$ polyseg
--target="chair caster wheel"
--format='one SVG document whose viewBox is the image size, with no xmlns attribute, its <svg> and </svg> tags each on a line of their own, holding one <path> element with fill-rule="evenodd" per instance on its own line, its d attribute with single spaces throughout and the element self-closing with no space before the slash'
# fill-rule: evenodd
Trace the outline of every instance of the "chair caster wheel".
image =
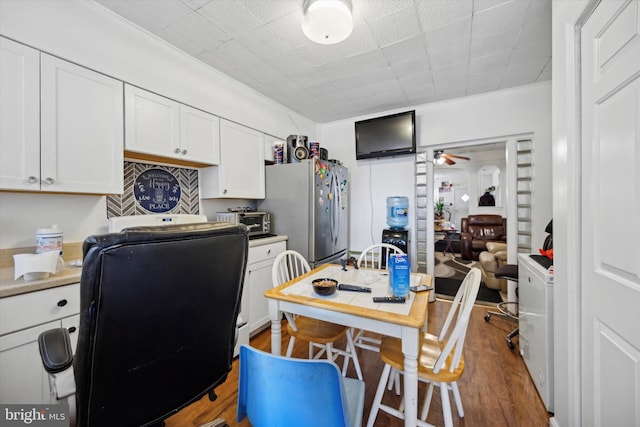
<svg viewBox="0 0 640 427">
<path fill-rule="evenodd" d="M 484 319 L 485 321 L 489 321 L 491 317 L 490 314 L 486 313 L 488 314 L 485 314 Z"/>
<path fill-rule="evenodd" d="M 507 344 L 509 348 L 513 350 L 515 347 L 515 346 L 511 339 L 507 339 Z"/>
</svg>

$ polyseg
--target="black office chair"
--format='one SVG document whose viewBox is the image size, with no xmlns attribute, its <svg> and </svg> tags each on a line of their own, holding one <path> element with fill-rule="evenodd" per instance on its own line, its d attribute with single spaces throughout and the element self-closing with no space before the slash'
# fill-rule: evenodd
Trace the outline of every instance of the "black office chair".
<svg viewBox="0 0 640 427">
<path fill-rule="evenodd" d="M 499 311 L 488 311 L 484 316 L 485 321 L 489 321 L 492 315 L 496 315 L 519 322 L 518 311 L 518 302 L 508 301 L 498 303 L 496 307 Z M 506 279 L 511 281 L 518 282 L 518 265 L 511 264 L 507 264 L 496 269 L 494 274 L 497 279 Z M 515 346 L 512 339 L 519 334 L 519 327 L 517 327 L 507 334 L 507 344 L 510 349 L 514 349 Z M 511 311 L 506 308 L 509 304 L 515 306 L 514 311 Z M 516 289 L 516 295 L 517 293 L 517 287 Z"/>
<path fill-rule="evenodd" d="M 83 268 L 81 280 L 81 306 L 78 342 L 75 357 L 71 353 L 67 329 L 56 329 L 45 332 L 38 339 L 45 369 L 51 374 L 53 389 L 58 399 L 68 398 L 71 410 L 76 406 L 75 424 L 81 427 L 161 425 L 163 420 L 208 393 L 211 400 L 215 399 L 214 388 L 224 382 L 232 366 L 234 344 L 248 250 L 248 237 L 246 226 L 221 223 L 196 224 L 154 227 L 137 227 L 118 233 L 88 237 L 83 244 Z M 224 425 L 224 420 L 219 419 L 207 425 Z"/>
</svg>

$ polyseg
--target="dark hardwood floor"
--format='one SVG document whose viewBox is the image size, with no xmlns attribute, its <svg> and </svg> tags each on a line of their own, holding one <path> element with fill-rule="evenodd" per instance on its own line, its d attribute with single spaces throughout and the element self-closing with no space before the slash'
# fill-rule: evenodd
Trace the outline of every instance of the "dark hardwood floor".
<svg viewBox="0 0 640 427">
<path fill-rule="evenodd" d="M 454 427 L 469 426 L 477 427 L 500 426 L 537 427 L 548 426 L 550 414 L 545 409 L 518 351 L 518 338 L 514 339 L 517 347 L 511 351 L 506 345 L 506 334 L 513 329 L 515 323 L 498 317 L 493 317 L 487 322 L 482 318 L 489 307 L 476 305 L 473 310 L 464 349 L 465 371 L 459 384 L 464 410 L 464 418 L 458 418 L 452 398 Z M 166 421 L 166 427 L 198 426 L 219 417 L 224 417 L 230 426 L 251 426 L 247 419 L 240 423 L 236 422 L 237 387 L 238 381 L 238 360 L 233 361 L 233 368 L 225 383 L 216 389 L 219 398 L 213 403 L 206 396 L 173 416 Z M 363 426 L 367 421 L 369 412 L 383 365 L 377 353 L 357 349 L 366 386 Z M 428 330 L 433 333 L 439 331 L 450 306 L 450 302 L 437 300 L 429 305 Z M 435 425 L 443 425 L 439 392 L 435 391 L 430 412 L 427 421 Z M 251 339 L 251 346 L 270 352 L 270 330 L 267 329 Z M 375 426 L 403 426 L 403 421 L 379 411 Z M 306 343 L 296 342 L 294 357 L 306 357 L 307 351 Z M 391 392 L 386 392 L 383 402 L 397 404 L 400 400 Z M 420 382 L 419 398 L 423 399 L 426 386 Z M 283 350 L 289 340 L 283 327 Z M 354 368 L 350 367 L 349 376 L 356 377 Z"/>
</svg>

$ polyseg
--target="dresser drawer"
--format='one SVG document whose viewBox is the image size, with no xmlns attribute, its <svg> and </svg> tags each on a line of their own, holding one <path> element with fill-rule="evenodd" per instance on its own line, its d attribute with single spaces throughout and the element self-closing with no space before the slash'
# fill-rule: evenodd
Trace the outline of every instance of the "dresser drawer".
<svg viewBox="0 0 640 427">
<path fill-rule="evenodd" d="M 77 314 L 80 310 L 80 284 L 74 284 L 8 297 L 0 299 L 0 335 L 2 335 Z"/>
<path fill-rule="evenodd" d="M 253 264 L 253 263 L 271 259 L 275 259 L 275 257 L 286 249 L 286 243 L 287 242 L 283 241 L 259 246 L 250 247 L 248 255 L 248 264 Z"/>
</svg>

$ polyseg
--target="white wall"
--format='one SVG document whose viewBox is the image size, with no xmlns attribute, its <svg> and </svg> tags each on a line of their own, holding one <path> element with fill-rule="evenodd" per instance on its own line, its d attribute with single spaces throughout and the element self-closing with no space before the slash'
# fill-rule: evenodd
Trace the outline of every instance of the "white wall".
<svg viewBox="0 0 640 427">
<path fill-rule="evenodd" d="M 414 157 L 410 156 L 373 160 L 355 160 L 354 121 L 412 109 L 416 109 L 416 124 L 417 142 L 420 147 L 444 147 L 448 145 L 463 146 L 465 142 L 486 139 L 499 139 L 514 135 L 532 134 L 534 139 L 535 189 L 532 202 L 534 206 L 532 224 L 534 234 L 532 239 L 534 248 L 541 247 L 545 237 L 544 228 L 552 215 L 551 186 L 551 82 L 543 82 L 494 92 L 412 107 L 322 124 L 318 126 L 318 136 L 321 146 L 329 149 L 329 157 L 339 159 L 349 168 L 351 184 L 350 204 L 351 208 L 350 237 L 350 250 L 360 251 L 373 242 L 379 242 L 382 228 L 386 228 L 386 196 L 407 195 L 410 200 L 410 212 L 415 212 Z M 415 231 L 415 214 L 409 219 L 411 229 Z M 415 238 L 411 236 L 412 246 L 411 250 L 415 255 Z"/>
<path fill-rule="evenodd" d="M 313 138 L 315 134 L 315 123 L 200 62 L 119 17 L 96 3 L 83 0 L 48 1 L 44 0 L 1 0 L 0 5 L 0 34 L 43 51 L 228 119 L 281 138 L 297 133 L 292 119 L 303 133 Z M 58 223 L 63 229 L 65 242 L 81 241 L 90 234 L 105 232 L 107 228 L 105 196 L 28 194 L 0 192 L 0 248 L 34 246 L 35 228 Z M 247 206 L 247 201 L 213 200 L 202 202 L 202 211 L 211 218 L 216 211 L 232 206 Z"/>
</svg>

